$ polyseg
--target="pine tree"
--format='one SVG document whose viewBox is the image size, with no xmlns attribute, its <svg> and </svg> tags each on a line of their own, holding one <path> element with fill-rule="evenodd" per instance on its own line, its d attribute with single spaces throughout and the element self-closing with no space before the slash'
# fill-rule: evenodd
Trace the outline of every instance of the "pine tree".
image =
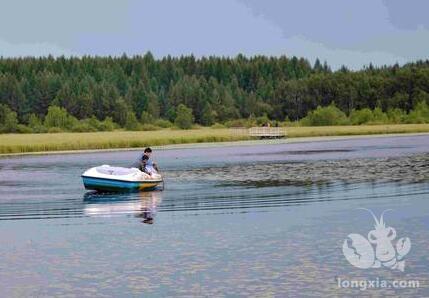
<svg viewBox="0 0 429 298">
<path fill-rule="evenodd" d="M 148 95 L 147 111 L 151 116 L 154 119 L 158 119 L 160 115 L 160 106 L 158 97 L 154 92 L 150 92 Z"/>
</svg>

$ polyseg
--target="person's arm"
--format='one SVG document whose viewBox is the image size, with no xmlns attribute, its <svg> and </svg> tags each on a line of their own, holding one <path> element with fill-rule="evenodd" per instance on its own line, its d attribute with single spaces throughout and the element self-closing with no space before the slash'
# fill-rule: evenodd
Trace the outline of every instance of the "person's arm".
<svg viewBox="0 0 429 298">
<path fill-rule="evenodd" d="M 146 170 L 147 161 L 146 159 L 142 159 L 140 163 L 140 165 L 139 169 L 143 172 L 147 173 Z"/>
</svg>

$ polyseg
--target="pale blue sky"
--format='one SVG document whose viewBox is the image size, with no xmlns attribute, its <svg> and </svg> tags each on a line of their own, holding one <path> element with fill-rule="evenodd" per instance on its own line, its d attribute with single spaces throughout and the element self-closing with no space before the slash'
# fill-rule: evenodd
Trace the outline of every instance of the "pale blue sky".
<svg viewBox="0 0 429 298">
<path fill-rule="evenodd" d="M 399 63 L 428 58 L 429 48 L 429 1 L 421 0 L 292 0 L 108 0 L 76 0 L 72 1 L 52 0 L 25 1 L 21 0 L 10 1 L 0 0 L 0 55 L 7 57 L 34 55 L 120 55 L 125 52 L 130 55 L 141 54 L 150 51 L 158 58 L 169 54 L 174 56 L 192 54 L 198 57 L 206 55 L 234 56 L 240 53 L 248 55 L 282 55 L 304 57 L 313 62 L 316 57 L 326 61 L 336 69 L 343 64 L 353 69 L 358 69 L 371 62 L 376 65 Z"/>
</svg>

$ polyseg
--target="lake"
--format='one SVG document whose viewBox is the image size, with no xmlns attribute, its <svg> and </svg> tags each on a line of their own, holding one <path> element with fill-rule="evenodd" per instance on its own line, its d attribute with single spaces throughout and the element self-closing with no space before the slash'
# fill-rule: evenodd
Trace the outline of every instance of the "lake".
<svg viewBox="0 0 429 298">
<path fill-rule="evenodd" d="M 372 295 L 429 296 L 429 135 L 362 138 L 296 143 L 270 142 L 257 144 L 244 142 L 233 145 L 155 150 L 153 156 L 160 166 L 165 177 L 165 191 L 118 194 L 99 194 L 85 191 L 80 176 L 87 168 L 99 165 L 129 166 L 137 159 L 139 152 L 131 151 L 12 157 L 0 159 L 0 282 L 1 296 L 76 296 L 80 297 L 133 296 L 335 296 Z M 377 222 L 369 211 L 360 208 L 370 209 L 378 221 L 383 210 L 385 226 L 394 228 L 396 236 L 388 235 L 389 243 L 395 246 L 395 262 L 405 261 L 404 271 L 396 269 L 386 262 L 378 268 L 359 268 L 352 265 L 343 253 L 343 246 L 349 234 L 361 234 L 365 241 Z M 396 245 L 397 241 L 407 236 L 412 247 L 404 256 Z M 388 246 L 377 237 L 372 246 L 380 249 Z M 380 286 L 384 282 L 400 281 L 402 286 Z M 417 280 L 418 287 L 409 284 Z"/>
</svg>

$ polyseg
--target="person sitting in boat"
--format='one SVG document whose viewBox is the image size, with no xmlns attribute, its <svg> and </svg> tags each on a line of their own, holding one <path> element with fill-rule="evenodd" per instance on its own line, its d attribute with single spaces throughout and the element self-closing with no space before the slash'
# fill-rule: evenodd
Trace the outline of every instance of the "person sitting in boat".
<svg viewBox="0 0 429 298">
<path fill-rule="evenodd" d="M 157 166 L 150 158 L 152 151 L 152 149 L 148 147 L 149 148 L 145 148 L 144 152 L 141 158 L 140 163 L 139 169 L 144 172 L 150 175 L 159 171 Z"/>
</svg>

